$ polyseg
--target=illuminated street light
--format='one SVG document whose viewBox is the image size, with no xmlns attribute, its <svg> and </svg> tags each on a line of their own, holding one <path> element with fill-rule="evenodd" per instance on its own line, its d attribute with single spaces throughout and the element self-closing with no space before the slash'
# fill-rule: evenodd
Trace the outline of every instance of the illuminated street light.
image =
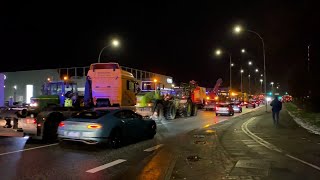
<svg viewBox="0 0 320 180">
<path fill-rule="evenodd" d="M 219 54 L 220 56 L 222 52 L 220 51 L 222 50 L 217 49 L 219 50 L 216 50 L 215 54 L 219 56 Z"/>
<path fill-rule="evenodd" d="M 262 43 L 263 60 L 263 64 L 264 76 L 264 82 L 267 82 L 266 71 L 266 64 L 265 51 L 265 47 L 264 40 L 260 34 L 254 31 L 247 29 L 244 30 L 251 33 L 252 33 L 259 37 Z M 238 34 L 242 31 L 242 28 L 238 25 L 234 27 L 234 32 Z M 268 83 L 264 83 L 264 92 L 266 96 L 267 93 L 267 86 L 266 84 Z M 266 107 L 266 112 L 267 110 L 267 100 L 265 103 Z"/>
<path fill-rule="evenodd" d="M 257 69 L 255 69 L 255 72 L 259 72 L 259 70 Z"/>
<path fill-rule="evenodd" d="M 66 76 L 65 75 L 63 79 L 65 80 L 68 80 L 68 77 Z"/>
<path fill-rule="evenodd" d="M 262 77 L 263 77 L 263 74 L 259 75 Z"/>
<path fill-rule="evenodd" d="M 232 57 L 230 52 L 228 52 L 229 56 L 229 65 L 230 79 L 230 91 L 232 87 L 232 80 L 231 76 L 232 76 L 231 70 L 234 65 L 232 62 Z M 222 52 L 220 49 L 217 49 L 215 52 L 216 55 L 219 56 L 223 53 Z"/>
<path fill-rule="evenodd" d="M 246 52 L 245 49 L 241 49 L 241 53 L 245 53 Z"/>
<path fill-rule="evenodd" d="M 113 39 L 110 44 L 109 44 L 102 48 L 99 54 L 98 61 L 98 63 L 100 63 L 100 59 L 103 51 L 107 48 L 111 46 L 114 47 L 118 47 L 120 44 L 119 40 L 115 39 Z"/>
<path fill-rule="evenodd" d="M 244 71 L 245 70 L 241 69 L 240 72 L 243 73 Z"/>
<path fill-rule="evenodd" d="M 14 88 L 16 91 L 17 89 L 17 85 L 14 85 L 13 89 Z"/>
<path fill-rule="evenodd" d="M 274 84 L 274 82 L 269 83 L 273 86 Z"/>
<path fill-rule="evenodd" d="M 112 44 L 114 47 L 118 47 L 119 45 L 119 41 L 116 39 L 115 38 L 112 42 Z"/>
<path fill-rule="evenodd" d="M 242 75 L 244 71 L 243 69 L 240 70 L 241 76 L 241 94 L 243 92 L 243 88 Z"/>
<path fill-rule="evenodd" d="M 252 65 L 252 62 L 250 61 L 249 60 L 248 65 Z"/>
<path fill-rule="evenodd" d="M 234 31 L 235 33 L 239 33 L 243 30 L 242 29 L 241 27 L 237 25 L 238 26 L 235 26 Z"/>
</svg>

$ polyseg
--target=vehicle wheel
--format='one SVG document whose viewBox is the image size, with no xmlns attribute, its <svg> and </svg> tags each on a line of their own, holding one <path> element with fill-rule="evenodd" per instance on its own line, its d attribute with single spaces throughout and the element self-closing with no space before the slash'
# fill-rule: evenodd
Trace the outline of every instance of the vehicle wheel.
<svg viewBox="0 0 320 180">
<path fill-rule="evenodd" d="M 187 102 L 185 112 L 185 116 L 188 117 L 190 117 L 192 113 L 192 102 L 188 101 Z"/>
<path fill-rule="evenodd" d="M 192 104 L 192 111 L 191 116 L 197 116 L 198 107 L 197 104 Z"/>
<path fill-rule="evenodd" d="M 256 108 L 255 104 L 253 107 L 254 108 Z"/>
<path fill-rule="evenodd" d="M 155 122 L 153 122 L 149 124 L 148 129 L 148 134 L 147 138 L 149 139 L 153 139 L 156 133 L 156 127 L 157 127 Z"/>
<path fill-rule="evenodd" d="M 248 106 L 245 107 L 248 108 Z"/>
<path fill-rule="evenodd" d="M 241 113 L 242 113 L 242 109 L 238 112 Z"/>
<path fill-rule="evenodd" d="M 164 111 L 162 103 L 161 105 L 159 102 L 156 106 L 154 111 L 152 117 L 153 120 L 157 120 L 159 121 L 164 119 L 164 114 L 163 110 Z"/>
<path fill-rule="evenodd" d="M 234 113 L 231 113 L 231 116 L 234 116 Z"/>
<path fill-rule="evenodd" d="M 57 132 L 59 124 L 64 118 L 62 114 L 54 112 L 55 113 L 51 113 L 47 118 L 44 124 L 43 137 L 43 141 L 46 142 L 50 143 L 55 142 L 58 140 L 58 136 Z"/>
<path fill-rule="evenodd" d="M 174 104 L 175 103 L 169 102 L 171 103 L 168 103 L 165 109 L 165 117 L 167 120 L 171 120 L 175 119 L 177 110 Z"/>
<path fill-rule="evenodd" d="M 122 136 L 121 129 L 119 128 L 115 128 L 111 131 L 110 135 L 109 144 L 112 148 L 117 149 L 115 148 L 120 148 L 122 145 Z"/>
</svg>

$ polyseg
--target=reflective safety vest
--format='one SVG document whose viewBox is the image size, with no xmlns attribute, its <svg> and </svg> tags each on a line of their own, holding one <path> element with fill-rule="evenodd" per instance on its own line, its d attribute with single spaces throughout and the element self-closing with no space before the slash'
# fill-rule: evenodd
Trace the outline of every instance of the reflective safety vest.
<svg viewBox="0 0 320 180">
<path fill-rule="evenodd" d="M 72 99 L 68 98 L 66 99 L 65 100 L 64 107 L 72 107 Z"/>
</svg>

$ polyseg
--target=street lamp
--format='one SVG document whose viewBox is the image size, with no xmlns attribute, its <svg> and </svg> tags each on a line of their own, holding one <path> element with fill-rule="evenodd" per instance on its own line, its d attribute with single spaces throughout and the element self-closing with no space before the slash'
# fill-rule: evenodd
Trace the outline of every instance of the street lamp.
<svg viewBox="0 0 320 180">
<path fill-rule="evenodd" d="M 260 79 L 261 87 L 261 93 L 263 91 L 262 87 L 263 79 Z"/>
<path fill-rule="evenodd" d="M 255 72 L 259 72 L 259 70 L 257 69 L 255 69 Z"/>
<path fill-rule="evenodd" d="M 241 49 L 241 53 L 245 53 L 246 52 L 245 49 Z"/>
<path fill-rule="evenodd" d="M 251 75 L 249 73 L 248 77 L 249 81 L 249 94 L 251 94 L 251 92 L 250 79 Z"/>
<path fill-rule="evenodd" d="M 272 95 L 274 90 L 273 89 L 274 82 L 269 83 L 271 84 L 272 88 Z"/>
<path fill-rule="evenodd" d="M 103 51 L 107 48 L 111 46 L 113 47 L 117 47 L 121 44 L 120 43 L 117 39 L 113 39 L 110 44 L 109 44 L 102 48 L 99 54 L 98 61 L 98 63 L 100 63 L 100 59 Z"/>
<path fill-rule="evenodd" d="M 243 91 L 243 86 L 242 79 L 242 75 L 244 72 L 244 70 L 242 69 L 240 70 L 241 76 L 241 94 Z"/>
<path fill-rule="evenodd" d="M 248 64 L 250 67 L 252 65 L 252 61 L 249 61 Z"/>
<path fill-rule="evenodd" d="M 231 70 L 234 65 L 232 62 L 232 58 L 231 53 L 227 53 L 229 54 L 229 64 L 230 78 L 230 91 L 232 87 L 232 76 L 231 78 L 232 74 Z M 216 55 L 219 56 L 223 53 L 222 52 L 220 49 L 217 49 L 215 52 Z"/>
<path fill-rule="evenodd" d="M 264 82 L 266 82 L 267 82 L 266 77 L 266 66 L 265 53 L 265 49 L 264 45 L 265 47 L 264 41 L 260 34 L 254 31 L 246 29 L 246 31 L 247 31 L 254 34 L 259 37 L 262 43 L 263 56 L 264 70 Z M 242 31 L 242 30 L 241 26 L 238 25 L 234 27 L 234 32 L 238 34 Z M 266 83 L 264 83 L 264 85 L 265 97 L 267 94 L 267 88 Z M 267 110 L 267 101 L 265 101 L 266 107 L 266 112 Z"/>
</svg>

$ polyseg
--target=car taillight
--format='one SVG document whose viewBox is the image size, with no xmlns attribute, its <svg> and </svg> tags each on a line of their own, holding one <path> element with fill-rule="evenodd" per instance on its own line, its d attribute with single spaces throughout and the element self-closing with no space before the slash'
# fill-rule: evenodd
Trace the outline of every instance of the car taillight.
<svg viewBox="0 0 320 180">
<path fill-rule="evenodd" d="M 60 122 L 59 125 L 59 127 L 61 127 L 65 126 L 65 123 L 64 122 Z"/>
<path fill-rule="evenodd" d="M 89 129 L 98 129 L 102 127 L 100 124 L 91 124 L 86 127 Z"/>
<path fill-rule="evenodd" d="M 239 108 L 242 106 L 238 105 Z"/>
</svg>

